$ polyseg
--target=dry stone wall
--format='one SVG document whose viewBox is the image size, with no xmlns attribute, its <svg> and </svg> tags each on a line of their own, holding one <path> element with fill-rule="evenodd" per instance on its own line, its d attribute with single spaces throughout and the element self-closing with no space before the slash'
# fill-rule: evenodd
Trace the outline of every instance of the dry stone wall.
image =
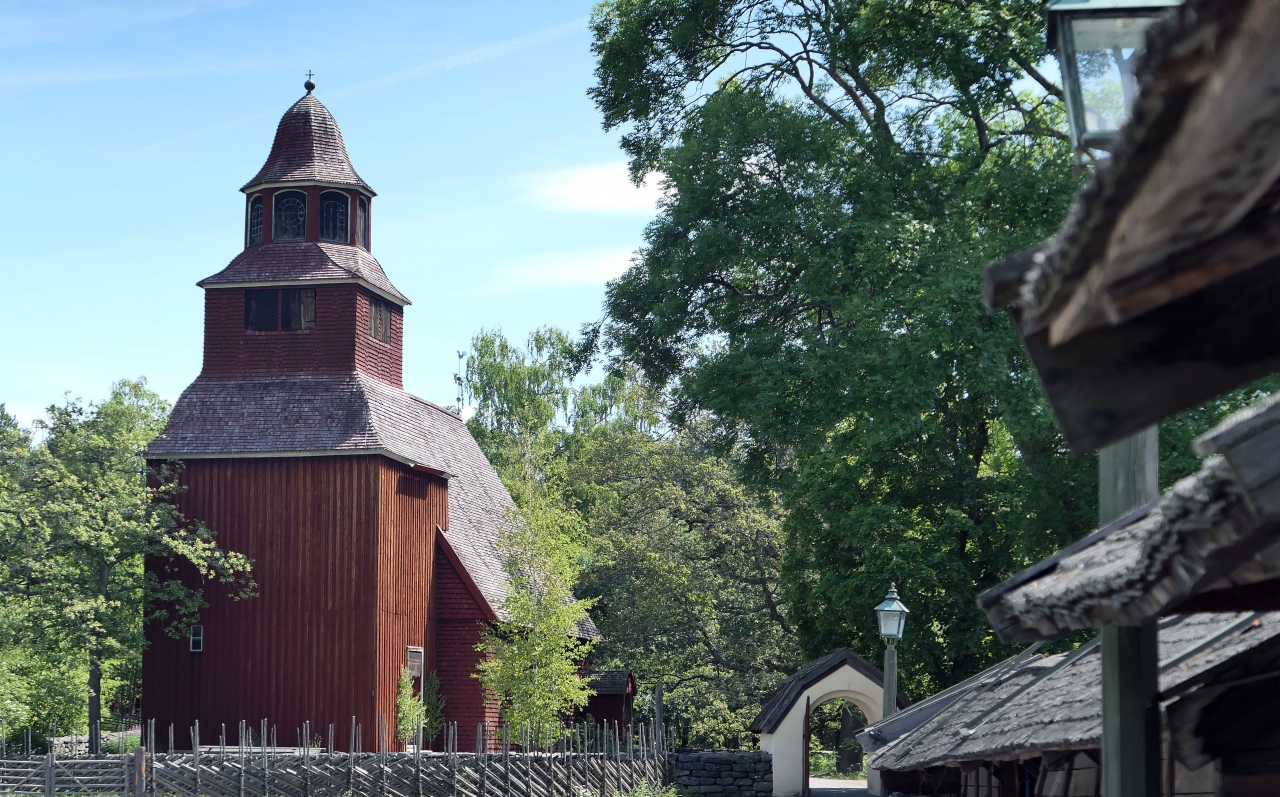
<svg viewBox="0 0 1280 797">
<path fill-rule="evenodd" d="M 673 756 L 673 780 L 675 785 L 692 795 L 714 795 L 718 797 L 771 797 L 773 790 L 772 758 L 769 753 L 761 751 L 746 752 L 706 752 L 677 754 Z"/>
</svg>

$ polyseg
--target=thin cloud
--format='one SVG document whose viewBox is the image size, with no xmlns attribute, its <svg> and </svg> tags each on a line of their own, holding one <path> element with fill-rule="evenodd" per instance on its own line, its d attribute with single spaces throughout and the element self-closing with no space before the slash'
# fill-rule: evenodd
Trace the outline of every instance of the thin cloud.
<svg viewBox="0 0 1280 797">
<path fill-rule="evenodd" d="M 577 19 L 517 37 L 474 48 L 413 67 L 397 71 L 341 88 L 331 93 L 337 95 L 380 88 L 465 67 L 540 45 L 570 34 L 584 31 L 589 18 L 582 17 Z"/>
<path fill-rule="evenodd" d="M 527 174 L 516 179 L 523 189 L 518 199 L 524 204 L 548 211 L 619 215 L 653 215 L 662 192 L 653 178 L 638 187 L 630 181 L 626 162 L 612 162 L 602 164 Z"/>
</svg>

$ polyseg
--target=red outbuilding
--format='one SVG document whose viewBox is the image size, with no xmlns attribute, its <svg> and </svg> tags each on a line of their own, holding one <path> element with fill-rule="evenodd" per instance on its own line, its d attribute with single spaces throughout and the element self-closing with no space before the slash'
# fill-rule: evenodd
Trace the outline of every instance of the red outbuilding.
<svg viewBox="0 0 1280 797">
<path fill-rule="evenodd" d="M 338 125 L 307 84 L 308 92 L 283 115 L 265 165 L 246 185 L 245 248 L 225 269 L 197 284 L 205 291 L 204 361 L 201 373 L 178 399 L 164 433 L 149 447 L 149 459 L 182 461 L 180 510 L 216 531 L 219 546 L 251 557 L 259 596 L 234 602 L 219 585 L 204 584 L 208 607 L 189 636 L 175 640 L 152 625 L 143 661 L 143 714 L 157 721 L 161 746 L 172 722 L 179 747 L 189 748 L 189 727 L 199 719 L 203 744 L 216 743 L 220 729 L 266 718 L 278 728 L 277 743 L 291 746 L 304 720 L 322 737 L 333 723 L 339 749 L 346 748 L 352 716 L 360 724 L 364 750 L 374 749 L 381 726 L 393 740 L 397 679 L 402 666 L 438 672 L 447 718 L 465 729 L 497 721 L 497 706 L 485 698 L 476 679 L 477 643 L 485 623 L 496 620 L 507 586 L 494 541 L 512 511 L 511 498 L 459 416 L 402 390 L 403 327 L 408 299 L 394 287 L 371 252 L 374 190 L 352 168 Z"/>
</svg>

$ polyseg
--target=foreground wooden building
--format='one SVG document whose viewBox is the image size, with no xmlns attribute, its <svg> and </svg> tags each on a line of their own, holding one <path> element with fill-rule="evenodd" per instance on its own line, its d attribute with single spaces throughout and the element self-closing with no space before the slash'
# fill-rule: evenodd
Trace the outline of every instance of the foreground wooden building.
<svg viewBox="0 0 1280 797">
<path fill-rule="evenodd" d="M 182 462 L 180 509 L 217 532 L 219 545 L 252 558 L 259 596 L 232 602 L 218 585 L 204 585 L 209 605 L 188 637 L 175 640 L 151 626 L 143 666 L 143 713 L 164 728 L 173 723 L 180 747 L 189 747 L 188 727 L 199 719 L 204 743 L 216 743 L 220 727 L 267 718 L 280 729 L 278 743 L 292 745 L 304 720 L 323 734 L 334 723 L 340 748 L 348 744 L 352 717 L 361 727 L 364 750 L 374 749 L 382 728 L 394 728 L 396 687 L 400 668 L 438 673 L 449 719 L 464 728 L 498 719 L 474 675 L 479 654 L 474 649 L 485 623 L 496 620 L 507 586 L 494 541 L 513 511 L 510 496 L 459 417 L 402 389 L 403 335 L 407 298 L 395 288 L 371 252 L 374 190 L 352 168 L 339 128 L 307 84 L 307 93 L 282 116 L 266 165 L 246 184 L 245 248 L 225 269 L 199 283 L 206 293 L 203 371 L 177 401 L 167 428 L 149 449 L 149 458 Z"/>
<path fill-rule="evenodd" d="M 1102 790 L 1100 763 L 1103 730 L 1102 659 L 1098 638 L 1068 653 L 1040 656 L 1032 649 L 995 666 L 952 690 L 948 690 L 866 730 L 858 739 L 870 753 L 868 765 L 880 771 L 884 792 L 914 795 L 962 795 L 966 797 L 1100 797 Z M 1280 649 L 1280 613 L 1186 613 L 1164 619 L 1159 628 L 1160 690 L 1167 695 L 1193 694 L 1217 674 Z M 1239 755 L 1188 764 L 1166 747 L 1161 762 L 1161 794 L 1179 797 L 1212 797 L 1253 792 L 1239 790 L 1253 778 Z M 1173 721 L 1174 730 L 1186 726 Z"/>
</svg>

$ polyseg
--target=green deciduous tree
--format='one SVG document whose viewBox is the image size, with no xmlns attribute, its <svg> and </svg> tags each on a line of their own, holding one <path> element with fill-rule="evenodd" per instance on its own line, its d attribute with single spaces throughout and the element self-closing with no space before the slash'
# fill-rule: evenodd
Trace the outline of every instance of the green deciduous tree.
<svg viewBox="0 0 1280 797">
<path fill-rule="evenodd" d="M 173 469 L 149 470 L 143 456 L 146 444 L 162 430 L 169 407 L 141 381 L 120 381 L 105 401 L 86 404 L 74 399 L 48 409 L 46 418 L 38 422 L 39 440 L 21 431 L 10 416 L 0 415 L 0 431 L 5 443 L 0 479 L 0 597 L 16 640 L 43 656 L 83 659 L 87 672 L 88 722 L 94 734 L 100 721 L 104 663 L 137 657 L 143 648 L 143 621 L 160 621 L 174 636 L 185 632 L 204 605 L 202 586 L 191 586 L 159 569 L 144 572 L 146 558 L 188 564 L 200 580 L 224 583 L 237 598 L 253 595 L 249 562 L 242 556 L 219 549 L 213 531 L 180 515 L 169 500 L 177 489 Z M 95 733 L 90 746 L 99 746 Z"/>
<path fill-rule="evenodd" d="M 564 353 L 569 347 L 567 338 L 553 329 L 533 334 L 526 352 L 514 348 L 500 335 L 481 333 L 473 340 L 474 353 L 468 363 L 469 394 L 478 406 L 470 426 L 513 497 L 517 507 L 503 527 L 497 544 L 510 587 L 500 609 L 501 621 L 488 628 L 477 649 L 484 654 L 476 676 L 501 705 L 505 719 L 544 738 L 554 738 L 563 719 L 592 695 L 579 668 L 594 644 L 580 633 L 592 602 L 574 599 L 574 587 L 582 568 L 583 529 L 580 515 L 565 501 L 564 462 L 559 456 L 555 420 L 567 407 Z"/>
<path fill-rule="evenodd" d="M 440 735 L 444 727 L 444 711 L 446 700 L 440 691 L 440 682 L 436 671 L 429 672 L 421 685 L 421 700 L 423 708 L 423 737 L 424 743 L 430 742 Z"/>
<path fill-rule="evenodd" d="M 633 267 L 609 286 L 602 342 L 656 384 L 673 386 L 676 422 L 710 413 L 726 449 L 740 452 L 741 473 L 758 492 L 777 495 L 785 517 L 784 591 L 788 616 L 808 657 L 848 644 L 874 659 L 881 648 L 869 611 L 896 580 L 913 612 L 913 632 L 900 649 L 905 690 L 914 696 L 930 693 L 1006 654 L 974 603 L 975 594 L 1093 527 L 1094 462 L 1070 460 L 1011 324 L 980 306 L 982 266 L 1054 233 L 1075 187 L 1056 88 L 1034 68 L 1043 58 L 1043 4 L 1018 0 L 802 0 L 702 2 L 695 0 L 607 0 L 592 16 L 598 77 L 592 92 L 608 127 L 621 127 L 636 177 L 655 169 L 665 176 L 666 197 Z"/>
<path fill-rule="evenodd" d="M 536 477 L 544 496 L 555 492 L 560 510 L 572 510 L 584 563 L 576 594 L 597 600 L 592 615 L 604 636 L 592 655 L 598 667 L 634 669 L 645 688 L 665 681 L 669 717 L 675 719 L 682 743 L 715 746 L 733 743 L 745 730 L 763 695 L 800 664 L 799 650 L 786 618 L 778 577 L 781 560 L 779 513 L 741 484 L 731 463 L 711 452 L 712 429 L 693 423 L 678 431 L 665 422 L 666 398 L 640 380 L 633 368 L 593 380 L 574 378 L 581 346 L 562 332 L 547 329 L 536 332 L 522 348 L 491 332 L 476 336 L 468 374 L 478 409 L 471 423 L 478 440 L 506 478 L 525 472 L 525 462 L 537 462 Z M 528 458 L 516 442 L 532 428 L 540 439 L 541 454 Z M 517 482 L 512 493 L 525 496 L 529 489 Z"/>
<path fill-rule="evenodd" d="M 424 729 L 425 712 L 423 703 L 414 692 L 413 683 L 413 675 L 408 667 L 401 667 L 398 678 L 396 700 L 396 738 L 402 743 L 415 739 L 420 730 Z"/>
</svg>

